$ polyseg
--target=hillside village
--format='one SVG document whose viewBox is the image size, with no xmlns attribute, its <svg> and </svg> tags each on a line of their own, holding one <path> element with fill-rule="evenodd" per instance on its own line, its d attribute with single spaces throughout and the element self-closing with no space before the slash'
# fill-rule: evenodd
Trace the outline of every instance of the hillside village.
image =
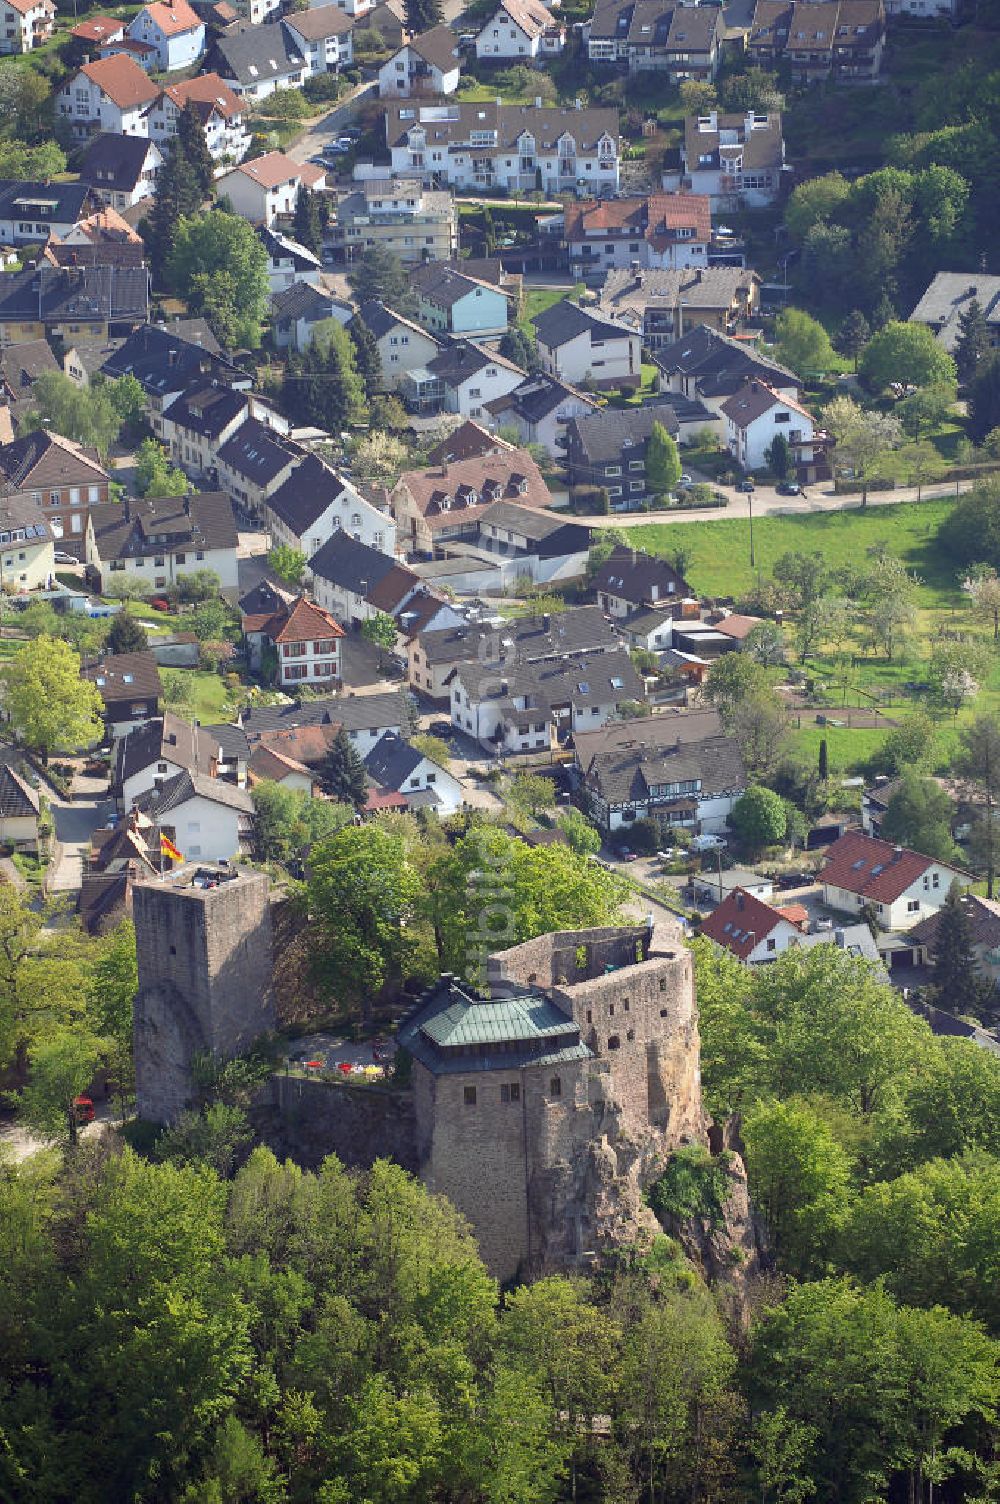
<svg viewBox="0 0 1000 1504">
<path fill-rule="evenodd" d="M 994 172 L 1000 15 L 987 0 L 170 0 L 89 9 L 52 0 L 0 0 L 0 994 L 1 1498 L 22 1499 L 502 1504 L 981 1502 L 994 1496 L 1000 1392 L 996 1263 L 1000 1145 L 1000 281 Z"/>
</svg>

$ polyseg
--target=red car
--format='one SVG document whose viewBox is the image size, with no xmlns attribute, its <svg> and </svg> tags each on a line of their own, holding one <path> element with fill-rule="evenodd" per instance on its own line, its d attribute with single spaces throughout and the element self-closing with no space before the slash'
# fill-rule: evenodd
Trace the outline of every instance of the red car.
<svg viewBox="0 0 1000 1504">
<path fill-rule="evenodd" d="M 85 1125 L 93 1122 L 95 1117 L 95 1108 L 91 1098 L 84 1096 L 77 1096 L 73 1102 L 73 1109 L 75 1118 L 78 1125 Z"/>
<path fill-rule="evenodd" d="M 169 612 L 171 608 L 169 600 L 161 596 L 153 596 L 150 601 L 150 606 L 154 609 L 163 612 Z"/>
</svg>

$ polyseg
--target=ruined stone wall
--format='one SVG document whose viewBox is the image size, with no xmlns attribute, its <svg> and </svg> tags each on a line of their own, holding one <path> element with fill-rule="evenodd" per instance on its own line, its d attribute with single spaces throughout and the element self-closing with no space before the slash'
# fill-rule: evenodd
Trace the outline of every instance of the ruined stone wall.
<svg viewBox="0 0 1000 1504">
<path fill-rule="evenodd" d="M 134 1051 L 139 1115 L 154 1122 L 171 1122 L 191 1103 L 191 1068 L 194 1055 L 208 1051 L 226 1059 L 248 1048 L 260 1035 L 274 1028 L 271 927 L 267 878 L 261 874 L 245 873 L 212 889 L 196 889 L 176 881 L 136 883 L 133 892 L 140 988 L 134 1006 Z"/>
<path fill-rule="evenodd" d="M 252 1114 L 257 1134 L 280 1158 L 289 1157 L 305 1168 L 315 1169 L 332 1153 L 350 1168 L 368 1169 L 378 1158 L 392 1159 L 414 1174 L 418 1171 L 414 1101 L 412 1093 L 382 1087 L 274 1074 Z"/>
</svg>

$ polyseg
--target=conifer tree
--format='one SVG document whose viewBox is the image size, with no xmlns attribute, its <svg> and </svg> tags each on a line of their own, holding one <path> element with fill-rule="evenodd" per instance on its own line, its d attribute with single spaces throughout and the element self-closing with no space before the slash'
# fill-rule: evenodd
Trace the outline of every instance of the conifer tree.
<svg viewBox="0 0 1000 1504">
<path fill-rule="evenodd" d="M 188 101 L 178 119 L 176 138 L 180 149 L 192 170 L 203 198 L 210 196 L 213 190 L 215 164 L 209 151 L 202 122 L 192 101 Z"/>
<path fill-rule="evenodd" d="M 322 248 L 322 227 L 318 201 L 315 195 L 302 184 L 297 196 L 293 222 L 292 237 L 297 243 L 319 256 Z"/>
<path fill-rule="evenodd" d="M 860 354 L 871 338 L 871 328 L 862 311 L 855 308 L 846 318 L 835 341 L 838 351 L 852 359 L 855 372 L 857 372 Z"/>
<path fill-rule="evenodd" d="M 646 461 L 646 474 L 649 491 L 655 497 L 665 496 L 677 485 L 682 470 L 676 444 L 664 426 L 658 422 L 653 422 L 647 446 Z"/>
<path fill-rule="evenodd" d="M 983 999 L 983 983 L 972 947 L 969 915 L 958 884 L 953 882 L 939 914 L 933 952 L 932 987 L 936 1003 L 948 1012 L 960 1014 L 979 1012 Z"/>
<path fill-rule="evenodd" d="M 354 346 L 356 368 L 364 383 L 366 394 L 369 399 L 379 390 L 382 380 L 382 371 L 381 358 L 377 342 L 371 331 L 360 318 L 355 317 L 348 326 L 348 332 Z"/>
<path fill-rule="evenodd" d="M 326 791 L 335 799 L 359 807 L 365 803 L 368 793 L 368 777 L 362 759 L 342 726 L 331 745 L 323 766 L 323 780 Z"/>
<path fill-rule="evenodd" d="M 147 241 L 154 273 L 161 278 L 167 261 L 173 249 L 177 226 L 182 217 L 194 214 L 200 207 L 204 197 L 197 173 L 187 156 L 178 135 L 168 147 L 162 167 L 158 175 L 156 198 L 147 223 L 148 234 Z"/>
<path fill-rule="evenodd" d="M 959 326 L 954 355 L 959 381 L 964 385 L 974 377 L 981 362 L 990 350 L 990 338 L 988 325 L 981 304 L 974 297 L 959 316 Z"/>
</svg>

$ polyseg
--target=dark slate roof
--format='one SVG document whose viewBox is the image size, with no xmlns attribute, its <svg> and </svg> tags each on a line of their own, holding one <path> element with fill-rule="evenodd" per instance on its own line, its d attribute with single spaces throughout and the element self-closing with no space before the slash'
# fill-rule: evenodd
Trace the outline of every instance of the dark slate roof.
<svg viewBox="0 0 1000 1504">
<path fill-rule="evenodd" d="M 82 217 L 90 195 L 90 188 L 82 182 L 71 183 L 41 182 L 30 180 L 0 180 L 0 218 L 26 218 L 51 223 L 74 224 Z"/>
<path fill-rule="evenodd" d="M 339 530 L 309 560 L 309 570 L 314 575 L 355 594 L 365 596 L 396 566 L 393 558 Z"/>
<path fill-rule="evenodd" d="M 542 992 L 512 987 L 495 999 L 483 999 L 450 977 L 444 977 L 426 992 L 398 1027 L 398 1042 L 431 1073 L 510 1070 L 526 1065 L 545 1065 L 589 1059 L 592 1053 L 581 1040 L 578 1024 Z M 491 1045 L 496 1046 L 495 1054 L 488 1051 Z"/>
<path fill-rule="evenodd" d="M 745 377 L 758 377 L 781 386 L 801 387 L 800 379 L 785 367 L 762 355 L 743 341 L 739 341 L 699 323 L 681 338 L 656 351 L 655 363 L 667 373 L 675 372 L 696 378 L 698 389 L 707 395 L 714 395 L 739 388 Z"/>
<path fill-rule="evenodd" d="M 8 345 L 0 351 L 0 372 L 16 398 L 28 393 L 35 380 L 42 374 L 61 371 L 62 367 L 56 360 L 48 343 L 43 339 L 34 339 Z"/>
<path fill-rule="evenodd" d="M 242 714 L 241 723 L 251 742 L 266 733 L 310 725 L 342 725 L 346 730 L 398 729 L 404 721 L 403 695 L 398 691 L 378 694 L 324 698 L 300 703 L 250 709 Z"/>
<path fill-rule="evenodd" d="M 299 281 L 273 295 L 271 302 L 273 316 L 278 322 L 305 319 L 316 322 L 332 317 L 334 308 L 340 302 L 331 295 L 304 282 Z"/>
<path fill-rule="evenodd" d="M 304 454 L 303 450 L 256 418 L 251 417 L 242 423 L 235 432 L 217 451 L 217 460 L 252 483 L 263 486 L 269 484 L 292 462 Z"/>
<path fill-rule="evenodd" d="M 98 689 L 105 704 L 109 706 L 136 699 L 152 698 L 159 699 L 162 693 L 162 686 L 155 658 L 150 650 L 142 650 L 132 653 L 114 654 L 92 658 L 85 658 L 81 666 L 81 676 L 94 684 Z"/>
<path fill-rule="evenodd" d="M 447 347 L 428 362 L 427 369 L 448 385 L 454 386 L 476 375 L 488 367 L 494 365 L 521 375 L 525 374 L 521 369 L 492 350 L 485 348 L 470 340 L 461 340 Z"/>
<path fill-rule="evenodd" d="M 539 341 L 549 348 L 558 348 L 583 334 L 589 333 L 600 338 L 634 336 L 635 331 L 612 322 L 593 313 L 566 299 L 562 299 L 532 318 Z"/>
<path fill-rule="evenodd" d="M 271 227 L 261 225 L 256 227 L 256 232 L 271 259 L 278 261 L 291 260 L 296 271 L 316 271 L 322 266 L 321 259 L 307 247 Z"/>
<path fill-rule="evenodd" d="M 235 784 L 197 772 L 185 771 L 136 797 L 134 807 L 147 814 L 156 822 L 194 797 L 199 797 L 246 814 L 252 814 L 254 809 L 252 797 L 246 790 L 238 788 Z"/>
<path fill-rule="evenodd" d="M 215 341 L 200 341 L 198 329 L 191 331 L 192 338 L 162 325 L 145 325 L 133 332 L 121 347 L 110 355 L 101 370 L 109 379 L 132 373 L 148 395 L 155 397 L 182 390 L 194 378 L 214 376 L 224 384 L 250 386 L 250 377 L 238 367 L 216 353 Z"/>
<path fill-rule="evenodd" d="M 149 275 L 145 267 L 113 266 L 106 265 L 59 267 L 43 264 L 37 269 L 39 311 L 42 321 L 74 319 L 89 320 L 98 318 L 113 321 L 144 322 L 148 315 Z"/>
<path fill-rule="evenodd" d="M 122 192 L 133 192 L 140 180 L 150 151 L 156 144 L 144 136 L 128 136 L 107 133 L 97 136 L 88 149 L 80 169 L 80 180 L 95 187 Z"/>
<path fill-rule="evenodd" d="M 3 763 L 0 767 L 0 816 L 7 818 L 37 817 L 39 810 L 39 795 L 15 769 Z"/>
<path fill-rule="evenodd" d="M 427 262 L 413 270 L 410 278 L 411 286 L 427 299 L 441 307 L 450 308 L 483 285 L 478 279 L 445 263 L 439 262 Z M 500 292 L 500 288 L 492 288 L 491 291 Z"/>
<path fill-rule="evenodd" d="M 679 431 L 679 425 L 672 409 L 668 404 L 659 403 L 633 407 L 621 410 L 606 408 L 584 417 L 570 419 L 567 426 L 578 440 L 583 453 L 592 464 L 617 460 L 629 444 L 644 446 L 650 436 L 654 423 L 659 423 L 675 439 Z"/>
<path fill-rule="evenodd" d="M 529 423 L 537 423 L 553 411 L 568 397 L 575 397 L 595 408 L 596 404 L 585 394 L 549 375 L 539 374 L 530 377 L 511 392 L 489 405 L 492 411 L 513 411 Z"/>
<path fill-rule="evenodd" d="M 671 747 L 653 747 L 646 745 L 625 745 L 594 755 L 585 771 L 585 785 L 611 805 L 647 801 L 649 787 L 654 786 L 701 780 L 702 797 L 743 789 L 746 784 L 746 772 L 737 744 L 728 736 L 721 735 L 678 743 Z"/>
<path fill-rule="evenodd" d="M 533 508 L 520 506 L 512 502 L 501 500 L 491 504 L 482 511 L 477 520 L 477 525 L 481 528 L 492 525 L 515 531 L 523 535 L 530 541 L 540 542 L 563 529 L 574 529 L 580 534 L 580 546 L 586 548 L 590 529 L 576 523 L 571 515 L 556 515 Z"/>
<path fill-rule="evenodd" d="M 644 700 L 644 687 L 626 651 L 594 653 L 583 658 L 565 658 L 527 664 L 485 664 L 478 662 L 461 662 L 455 673 L 471 704 L 489 702 L 499 705 L 514 724 L 537 721 L 539 710 L 549 711 L 553 706 L 571 704 L 577 707 L 616 704 Z M 514 708 L 512 701 L 523 697 L 529 700 L 529 708 L 525 710 Z"/>
<path fill-rule="evenodd" d="M 615 595 L 639 605 L 655 601 L 662 602 L 672 597 L 678 599 L 692 594 L 690 585 L 668 561 L 622 546 L 615 548 L 596 573 L 592 583 L 592 589 Z"/>
<path fill-rule="evenodd" d="M 549 616 L 547 625 L 544 616 L 519 618 L 505 621 L 499 626 L 468 624 L 423 633 L 419 641 L 429 664 L 478 660 L 496 670 L 501 661 L 512 664 L 536 662 L 619 648 L 620 642 L 617 631 L 597 606 L 583 606 Z"/>
<path fill-rule="evenodd" d="M 400 736 L 390 732 L 382 737 L 365 759 L 365 767 L 371 778 L 384 788 L 399 791 L 404 783 L 425 758 L 424 754 Z"/>
<path fill-rule="evenodd" d="M 236 725 L 224 723 L 212 723 L 201 728 L 206 736 L 217 746 L 226 762 L 249 759 L 249 743 L 244 729 Z"/>
<path fill-rule="evenodd" d="M 379 300 L 367 300 L 361 304 L 356 315 L 377 339 L 400 325 L 419 333 L 432 340 L 435 336 L 412 320 L 387 307 Z"/>
<path fill-rule="evenodd" d="M 185 498 L 130 499 L 125 506 L 111 503 L 91 508 L 91 517 L 97 554 L 102 563 L 121 558 L 141 557 L 155 551 L 235 549 L 239 540 L 231 499 L 223 492 L 192 493 Z"/>
<path fill-rule="evenodd" d="M 170 422 L 210 439 L 217 439 L 225 429 L 248 405 L 247 394 L 226 386 L 221 386 L 215 381 L 199 381 L 182 392 L 165 410 L 164 415 Z"/>
<path fill-rule="evenodd" d="M 282 77 L 303 67 L 305 61 L 301 46 L 281 22 L 267 24 L 238 26 L 217 37 L 212 49 L 209 64 L 225 78 L 232 79 L 245 86 L 254 86 L 269 79 Z"/>
<path fill-rule="evenodd" d="M 309 454 L 268 500 L 268 505 L 295 535 L 301 536 L 347 488 L 345 480 L 315 455 Z"/>
</svg>

